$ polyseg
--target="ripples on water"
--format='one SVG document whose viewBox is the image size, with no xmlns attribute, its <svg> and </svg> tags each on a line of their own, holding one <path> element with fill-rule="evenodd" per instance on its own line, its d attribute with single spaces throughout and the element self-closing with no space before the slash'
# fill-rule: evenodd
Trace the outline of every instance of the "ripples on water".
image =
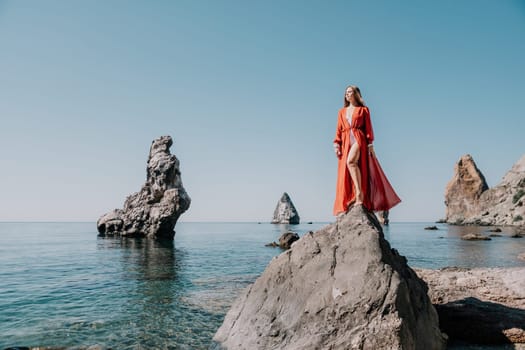
<svg viewBox="0 0 525 350">
<path fill-rule="evenodd" d="M 225 313 L 242 288 L 253 282 L 279 250 L 263 246 L 277 239 L 287 226 L 247 223 L 178 223 L 175 243 L 143 240 L 109 239 L 97 238 L 94 223 L 0 223 L 0 349 L 10 346 L 83 346 L 98 344 L 116 349 L 208 349 L 213 335 L 222 322 Z M 496 237 L 491 241 L 463 241 L 458 237 L 469 232 L 485 232 L 488 228 L 439 225 L 439 231 L 427 231 L 423 229 L 428 223 L 395 223 L 385 229 L 385 236 L 400 253 L 407 256 L 410 265 L 431 268 L 450 266 L 525 266 L 525 262 L 516 259 L 517 255 L 525 251 L 525 238 L 519 239 L 510 238 L 511 229 L 503 229 L 503 237 Z M 301 235 L 310 230 L 316 230 L 326 224 L 302 225 L 289 227 Z"/>
</svg>

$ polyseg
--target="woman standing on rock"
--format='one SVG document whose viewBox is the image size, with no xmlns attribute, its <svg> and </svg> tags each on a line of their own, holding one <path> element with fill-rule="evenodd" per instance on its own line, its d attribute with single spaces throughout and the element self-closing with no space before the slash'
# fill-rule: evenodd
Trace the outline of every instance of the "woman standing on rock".
<svg viewBox="0 0 525 350">
<path fill-rule="evenodd" d="M 373 145 L 374 136 L 368 107 L 365 104 L 358 86 L 348 86 L 345 91 L 344 100 L 344 106 L 339 112 L 336 133 L 334 140 L 334 149 L 338 159 L 338 173 L 336 189 L 336 197 L 334 205 L 334 216 L 346 211 L 351 204 L 362 205 L 370 211 L 388 210 L 400 202 L 399 198 L 385 176 L 375 156 Z"/>
</svg>

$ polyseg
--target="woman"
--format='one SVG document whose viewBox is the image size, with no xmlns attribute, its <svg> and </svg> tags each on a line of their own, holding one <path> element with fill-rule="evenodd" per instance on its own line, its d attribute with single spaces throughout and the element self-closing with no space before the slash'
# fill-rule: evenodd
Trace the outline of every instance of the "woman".
<svg viewBox="0 0 525 350">
<path fill-rule="evenodd" d="M 388 181 L 377 161 L 373 147 L 374 136 L 370 118 L 370 113 L 357 86 L 348 86 L 345 91 L 344 100 L 344 106 L 339 112 L 334 145 L 335 152 L 339 160 L 338 165 L 338 174 L 334 207 L 334 215 L 345 212 L 351 204 L 362 205 L 370 211 L 388 210 L 401 201 Z"/>
</svg>

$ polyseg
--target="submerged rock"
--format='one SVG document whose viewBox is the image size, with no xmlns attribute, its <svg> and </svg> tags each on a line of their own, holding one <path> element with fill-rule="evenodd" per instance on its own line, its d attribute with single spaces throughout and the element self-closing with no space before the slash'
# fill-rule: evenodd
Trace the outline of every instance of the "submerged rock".
<svg viewBox="0 0 525 350">
<path fill-rule="evenodd" d="M 466 234 L 462 236 L 461 237 L 462 240 L 468 240 L 472 241 L 479 240 L 491 240 L 491 238 L 490 237 L 479 234 L 469 233 L 471 234 Z"/>
<path fill-rule="evenodd" d="M 423 228 L 426 230 L 438 230 L 438 227 L 436 226 L 429 226 L 427 227 Z"/>
<path fill-rule="evenodd" d="M 292 248 L 273 259 L 256 282 L 244 290 L 227 314 L 222 325 L 213 338 L 227 349 L 444 349 L 446 344 L 445 338 L 439 329 L 437 314 L 427 295 L 427 286 L 406 263 L 406 259 L 398 254 L 384 238 L 381 228 L 374 215 L 359 206 L 353 208 L 334 223 L 314 233 L 308 233 L 293 244 Z"/>
<path fill-rule="evenodd" d="M 300 224 L 300 219 L 299 215 L 288 194 L 285 192 L 282 196 L 278 202 L 275 210 L 274 211 L 273 218 L 271 222 L 273 224 Z"/>
<path fill-rule="evenodd" d="M 525 225 L 525 154 L 520 158 L 506 174 L 498 185 L 489 189 L 482 174 L 476 166 L 471 156 L 467 155 L 462 157 L 456 166 L 454 176 L 447 186 L 445 193 L 445 203 L 447 207 L 447 215 L 446 219 L 448 223 L 463 225 L 507 225 L 520 226 Z"/>
<path fill-rule="evenodd" d="M 152 142 L 147 165 L 147 177 L 146 182 L 140 191 L 128 197 L 125 202 L 123 209 L 116 209 L 101 216 L 97 222 L 98 233 L 103 236 L 118 235 L 128 237 L 139 237 L 173 239 L 175 233 L 174 228 L 179 216 L 188 209 L 191 201 L 182 184 L 179 162 L 175 155 L 171 154 L 169 150 L 173 142 L 171 136 L 162 136 Z"/>
</svg>

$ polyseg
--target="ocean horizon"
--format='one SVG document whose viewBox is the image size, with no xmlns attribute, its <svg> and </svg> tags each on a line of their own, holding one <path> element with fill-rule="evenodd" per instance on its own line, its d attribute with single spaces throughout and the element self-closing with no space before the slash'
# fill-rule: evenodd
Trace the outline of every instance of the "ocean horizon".
<svg viewBox="0 0 525 350">
<path fill-rule="evenodd" d="M 283 232 L 290 230 L 302 235 L 325 226 L 328 222 L 293 225 L 283 225 L 253 222 L 177 222 L 175 241 L 98 237 L 95 222 L 0 222 L 0 348 L 23 346 L 85 347 L 96 344 L 115 349 L 208 349 L 213 346 L 212 337 L 222 322 L 225 314 L 241 290 L 256 280 L 273 257 L 283 252 L 278 248 L 265 247 L 266 243 L 276 241 Z M 461 235 L 467 233 L 488 233 L 490 227 L 456 226 L 431 222 L 393 222 L 384 228 L 384 235 L 391 245 L 407 258 L 409 266 L 423 268 L 439 268 L 448 266 L 471 267 L 508 267 L 525 265 L 517 256 L 525 251 L 525 239 L 511 238 L 516 229 L 502 226 L 501 237 L 495 237 L 490 241 L 462 241 Z M 437 226 L 438 230 L 425 230 L 425 226 Z"/>
</svg>

